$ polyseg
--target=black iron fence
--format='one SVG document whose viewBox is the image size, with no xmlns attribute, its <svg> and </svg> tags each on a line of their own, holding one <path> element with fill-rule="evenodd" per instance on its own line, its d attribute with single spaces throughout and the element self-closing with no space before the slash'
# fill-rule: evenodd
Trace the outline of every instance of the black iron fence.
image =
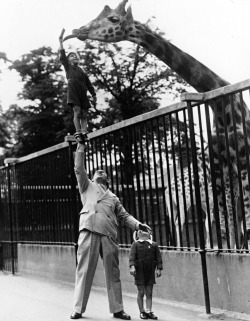
<svg viewBox="0 0 250 321">
<path fill-rule="evenodd" d="M 188 94 L 183 96 L 184 102 L 160 109 L 108 127 L 90 134 L 90 141 L 86 150 L 86 167 L 90 177 L 98 167 L 108 171 L 110 188 L 119 198 L 129 213 L 152 227 L 154 240 L 162 247 L 173 250 L 237 250 L 248 249 L 249 208 L 247 201 L 249 186 L 248 178 L 249 160 L 249 116 L 248 107 L 250 81 L 203 94 Z M 0 253 L 2 253 L 2 269 L 15 269 L 16 249 L 17 243 L 31 243 L 71 245 L 76 243 L 78 228 L 78 216 L 81 206 L 74 171 L 73 163 L 75 144 L 70 135 L 63 143 L 43 151 L 14 160 L 9 158 L 6 166 L 1 169 L 0 226 Z M 132 232 L 120 225 L 118 234 L 120 246 L 130 246 L 132 239 Z"/>
<path fill-rule="evenodd" d="M 194 201 L 197 205 L 197 213 L 204 213 L 204 225 L 200 223 L 201 232 L 205 237 L 201 237 L 200 247 L 215 250 L 220 250 L 247 253 L 250 245 L 250 191 L 249 187 L 250 169 L 249 153 L 250 149 L 250 127 L 249 94 L 250 82 L 248 80 L 237 84 L 228 86 L 203 94 L 183 94 L 183 100 L 187 101 L 189 120 L 191 124 L 196 113 L 198 121 L 194 121 L 195 126 L 190 126 L 192 156 L 193 160 L 193 177 L 195 189 L 193 193 L 194 197 L 190 203 L 192 208 Z M 193 147 L 198 141 L 201 146 L 200 150 Z M 197 132 L 199 132 L 199 139 L 195 138 Z M 194 128 L 198 125 L 199 130 Z M 186 233 L 188 240 L 188 229 Z"/>
</svg>

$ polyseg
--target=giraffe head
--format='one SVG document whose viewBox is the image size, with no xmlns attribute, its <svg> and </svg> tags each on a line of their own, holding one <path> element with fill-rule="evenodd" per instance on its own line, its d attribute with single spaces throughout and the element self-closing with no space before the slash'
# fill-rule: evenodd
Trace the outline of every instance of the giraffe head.
<svg viewBox="0 0 250 321">
<path fill-rule="evenodd" d="M 132 14 L 131 7 L 128 8 L 126 12 L 125 7 L 128 0 L 123 0 L 115 9 L 111 9 L 110 7 L 106 5 L 99 15 L 93 20 L 86 25 L 72 31 L 72 35 L 66 36 L 64 39 L 64 41 L 71 38 L 77 38 L 82 41 L 87 40 L 85 39 L 98 40 L 104 42 L 118 42 L 124 40 L 128 40 L 128 31 L 133 29 L 133 24 L 134 22 Z"/>
</svg>

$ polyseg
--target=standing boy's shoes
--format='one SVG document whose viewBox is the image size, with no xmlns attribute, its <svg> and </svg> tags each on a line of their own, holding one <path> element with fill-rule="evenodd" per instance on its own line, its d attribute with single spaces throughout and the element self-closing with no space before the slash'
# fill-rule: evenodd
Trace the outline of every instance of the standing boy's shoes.
<svg viewBox="0 0 250 321">
<path fill-rule="evenodd" d="M 82 318 L 82 315 L 76 312 L 73 312 L 70 317 L 70 319 L 78 319 Z"/>
<path fill-rule="evenodd" d="M 82 138 L 83 138 L 85 142 L 89 142 L 88 134 L 89 132 L 85 130 L 82 130 L 81 132 Z"/>
<path fill-rule="evenodd" d="M 146 313 L 148 319 L 152 319 L 157 320 L 158 319 L 154 314 L 153 312 L 148 312 L 150 313 Z"/>
<path fill-rule="evenodd" d="M 140 313 L 140 318 L 143 319 L 148 319 L 147 313 L 143 311 L 141 312 Z"/>
<path fill-rule="evenodd" d="M 74 137 L 78 143 L 83 144 L 85 143 L 85 141 L 84 137 L 81 133 L 77 132 L 74 134 Z"/>
<path fill-rule="evenodd" d="M 115 313 L 113 313 L 114 318 L 117 318 L 125 320 L 131 320 L 131 317 L 122 310 L 122 311 Z"/>
</svg>

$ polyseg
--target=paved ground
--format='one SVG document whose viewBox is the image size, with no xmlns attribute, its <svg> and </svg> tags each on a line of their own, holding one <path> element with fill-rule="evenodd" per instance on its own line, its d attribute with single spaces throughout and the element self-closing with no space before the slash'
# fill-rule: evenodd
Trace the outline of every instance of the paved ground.
<svg viewBox="0 0 250 321">
<path fill-rule="evenodd" d="M 13 275 L 0 272 L 0 321 L 61 321 L 70 320 L 69 318 L 71 311 L 73 295 L 73 285 L 56 282 L 52 280 L 47 280 L 19 275 Z M 217 310 L 210 315 L 205 314 L 205 308 L 196 306 L 156 299 L 154 297 L 153 304 L 153 309 L 159 320 L 166 321 L 203 321 L 208 319 L 212 319 L 228 321 L 237 320 L 246 320 L 250 321 L 250 315 L 235 314 Z M 93 287 L 86 312 L 81 320 L 115 320 L 108 310 L 108 303 L 105 289 Z M 135 295 L 127 293 L 123 293 L 125 312 L 131 315 L 132 320 L 140 320 Z"/>
</svg>

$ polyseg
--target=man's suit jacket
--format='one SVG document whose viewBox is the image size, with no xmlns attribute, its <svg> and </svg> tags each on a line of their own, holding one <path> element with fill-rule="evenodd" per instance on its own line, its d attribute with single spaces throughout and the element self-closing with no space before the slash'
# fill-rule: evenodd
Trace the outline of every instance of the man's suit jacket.
<svg viewBox="0 0 250 321">
<path fill-rule="evenodd" d="M 79 231 L 80 230 L 86 229 L 99 234 L 108 236 L 116 241 L 117 237 L 117 233 L 118 221 L 121 221 L 125 225 L 133 230 L 135 230 L 140 222 L 127 212 L 119 200 L 117 196 L 108 189 L 106 191 L 98 184 L 89 180 L 84 164 L 85 153 L 83 152 L 76 151 L 75 156 L 75 173 L 77 178 L 80 196 L 83 207 L 80 213 Z"/>
</svg>

